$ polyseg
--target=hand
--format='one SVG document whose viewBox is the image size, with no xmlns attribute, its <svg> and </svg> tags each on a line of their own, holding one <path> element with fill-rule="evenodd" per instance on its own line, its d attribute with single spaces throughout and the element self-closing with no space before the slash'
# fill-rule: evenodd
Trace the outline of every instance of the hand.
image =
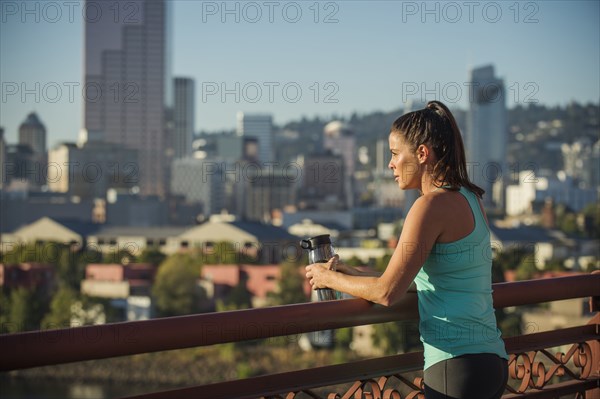
<svg viewBox="0 0 600 399">
<path fill-rule="evenodd" d="M 361 275 L 361 272 L 356 268 L 345 264 L 338 259 L 335 268 L 336 271 L 346 275 L 357 276 Z M 334 255 L 337 256 L 339 255 Z"/>
<path fill-rule="evenodd" d="M 328 277 L 330 276 L 330 272 L 336 268 L 337 263 L 339 259 L 338 255 L 334 255 L 327 263 L 316 263 L 306 266 L 306 276 L 312 288 L 315 289 L 328 288 Z"/>
</svg>

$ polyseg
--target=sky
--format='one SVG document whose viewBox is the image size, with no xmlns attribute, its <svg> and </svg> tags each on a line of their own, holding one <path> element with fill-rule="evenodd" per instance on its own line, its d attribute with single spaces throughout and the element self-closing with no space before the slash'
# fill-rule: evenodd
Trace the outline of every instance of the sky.
<svg viewBox="0 0 600 399">
<path fill-rule="evenodd" d="M 469 72 L 472 68 L 492 64 L 507 88 L 507 107 L 534 102 L 546 105 L 564 105 L 571 101 L 599 103 L 600 96 L 600 1 L 458 1 L 454 2 L 390 1 L 216 1 L 172 0 L 172 75 L 194 78 L 196 87 L 196 130 L 213 131 L 234 129 L 237 111 L 271 113 L 277 125 L 303 117 L 319 116 L 325 118 L 399 109 L 408 100 L 440 100 L 453 107 L 468 108 Z M 18 125 L 34 110 L 47 127 L 49 148 L 62 141 L 75 141 L 82 125 L 83 49 L 83 3 L 70 0 L 16 1 L 0 0 L 0 79 L 1 83 L 0 122 L 9 143 L 17 142 Z M 122 7 L 120 17 L 125 18 L 129 9 Z"/>
</svg>

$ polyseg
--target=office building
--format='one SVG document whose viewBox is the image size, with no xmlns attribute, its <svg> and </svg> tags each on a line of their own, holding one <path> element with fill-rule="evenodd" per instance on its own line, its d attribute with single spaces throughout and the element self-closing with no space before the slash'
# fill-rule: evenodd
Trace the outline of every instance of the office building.
<svg viewBox="0 0 600 399">
<path fill-rule="evenodd" d="M 174 105 L 173 120 L 174 124 L 173 135 L 174 141 L 173 145 L 174 155 L 174 159 L 179 159 L 192 156 L 192 143 L 194 132 L 195 117 L 194 110 L 194 79 L 179 77 L 174 79 Z"/>
<path fill-rule="evenodd" d="M 302 208 L 308 209 L 335 210 L 346 209 L 346 201 L 345 180 L 342 173 L 344 162 L 341 155 L 335 155 L 330 151 L 320 154 L 307 155 L 304 160 L 302 179 L 302 185 L 299 193 Z"/>
<path fill-rule="evenodd" d="M 258 161 L 263 164 L 274 161 L 273 136 L 272 116 L 268 114 L 250 114 L 242 112 L 238 112 L 237 117 L 237 135 L 245 137 L 255 137 L 258 141 Z"/>
<path fill-rule="evenodd" d="M 35 112 L 31 112 L 27 117 L 23 123 L 19 127 L 19 144 L 30 146 L 34 154 L 35 158 L 41 161 L 44 159 L 46 152 L 46 129 Z"/>
<path fill-rule="evenodd" d="M 507 149 L 507 113 L 505 101 L 505 89 L 503 80 L 495 76 L 494 67 L 490 65 L 472 69 L 469 84 L 471 89 L 469 93 L 469 110 L 467 118 L 467 126 L 465 142 L 468 174 L 473 182 L 485 190 L 485 194 L 483 199 L 485 207 L 498 209 L 504 207 L 504 187 L 503 180 L 508 174 L 506 161 Z"/>
<path fill-rule="evenodd" d="M 6 176 L 5 174 L 6 170 L 5 166 L 6 160 L 6 143 L 4 137 L 4 128 L 0 127 L 0 190 L 3 188 L 6 183 Z"/>
<path fill-rule="evenodd" d="M 105 199 L 110 189 L 130 190 L 139 191 L 141 172 L 138 168 L 138 151 L 115 144 L 103 142 L 88 142 L 80 147 L 73 143 L 61 143 L 54 147 L 48 154 L 48 186 L 51 191 L 65 193 L 82 198 L 100 198 Z"/>
<path fill-rule="evenodd" d="M 339 121 L 333 121 L 324 126 L 323 145 L 323 149 L 332 153 L 332 154 L 341 156 L 343 160 L 343 164 L 342 168 L 336 171 L 332 171 L 333 177 L 330 173 L 330 180 L 341 179 L 344 181 L 344 186 L 345 194 L 343 200 L 345 206 L 352 207 L 354 203 L 354 173 L 356 169 L 356 140 L 354 132 L 351 126 Z"/>
<path fill-rule="evenodd" d="M 7 144 L 5 152 L 5 160 L 3 164 L 3 188 L 8 191 L 19 191 L 25 193 L 32 191 L 39 191 L 46 181 L 46 176 L 44 172 L 45 164 L 41 163 L 29 144 Z"/>
<path fill-rule="evenodd" d="M 116 2 L 101 2 L 88 0 L 98 12 L 98 18 L 86 18 L 85 29 L 85 83 L 84 122 L 80 141 L 99 141 L 116 144 L 137 150 L 139 154 L 140 194 L 163 196 L 167 194 L 166 180 L 169 175 L 169 161 L 173 154 L 168 120 L 172 111 L 172 81 L 170 73 L 170 24 L 171 2 L 164 0 Z M 117 9 L 122 12 L 123 18 L 113 18 Z"/>
<path fill-rule="evenodd" d="M 225 176 L 227 165 L 222 159 L 214 158 L 198 159 L 188 158 L 174 160 L 172 165 L 171 192 L 173 194 L 182 196 L 189 203 L 194 204 L 201 203 L 203 206 L 203 212 L 205 216 L 220 213 L 222 208 L 225 206 L 224 192 L 226 184 L 225 180 Z"/>
<path fill-rule="evenodd" d="M 581 188 L 585 188 L 592 189 L 600 185 L 600 169 L 598 165 L 600 165 L 600 140 L 593 143 L 589 138 L 585 137 L 570 144 L 564 143 L 561 147 L 564 162 L 563 167 L 566 174 L 576 180 L 577 186 Z"/>
<path fill-rule="evenodd" d="M 557 175 L 549 171 L 540 170 L 539 172 L 531 171 L 523 171 L 519 173 L 519 185 L 508 185 L 506 196 L 507 200 L 506 213 L 509 216 L 515 216 L 534 213 L 535 207 L 540 207 L 550 199 L 556 204 L 562 204 L 576 212 L 580 212 L 588 205 L 598 201 L 599 195 L 597 187 L 591 188 L 581 188 L 576 185 L 574 179 L 566 175 L 564 171 L 560 171 Z"/>
<path fill-rule="evenodd" d="M 236 167 L 239 172 L 240 179 L 235 183 L 232 194 L 235 201 L 230 201 L 234 207 L 234 213 L 244 220 L 265 223 L 271 223 L 275 214 L 289 208 L 293 208 L 296 203 L 295 177 L 289 174 L 285 169 L 273 167 L 273 168 L 258 169 L 254 163 L 247 163 L 239 162 Z"/>
</svg>

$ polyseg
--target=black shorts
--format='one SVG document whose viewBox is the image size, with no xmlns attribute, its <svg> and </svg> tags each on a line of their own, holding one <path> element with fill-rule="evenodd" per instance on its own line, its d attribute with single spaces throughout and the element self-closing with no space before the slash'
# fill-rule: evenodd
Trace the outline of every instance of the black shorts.
<svg viewBox="0 0 600 399">
<path fill-rule="evenodd" d="M 425 399 L 500 399 L 505 389 L 508 376 L 507 360 L 500 357 L 495 354 L 467 354 L 436 363 L 424 371 Z"/>
</svg>

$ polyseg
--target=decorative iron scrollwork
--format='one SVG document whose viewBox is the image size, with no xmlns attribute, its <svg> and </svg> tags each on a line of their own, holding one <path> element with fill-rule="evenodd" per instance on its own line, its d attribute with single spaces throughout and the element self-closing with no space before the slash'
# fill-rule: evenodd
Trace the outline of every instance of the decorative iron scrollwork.
<svg viewBox="0 0 600 399">
<path fill-rule="evenodd" d="M 552 353 L 547 349 L 511 354 L 508 366 L 510 380 L 506 388 L 508 392 L 522 394 L 531 389 L 542 390 L 556 376 L 562 377 L 567 376 L 574 380 L 586 380 L 592 372 L 592 347 L 586 342 L 573 344 L 566 353 L 560 352 Z M 356 381 L 343 393 L 331 392 L 326 396 L 321 396 L 310 390 L 291 392 L 286 395 L 270 397 L 280 399 L 298 399 L 307 397 L 317 399 L 424 399 L 424 379 L 419 377 L 411 381 L 398 373 L 386 376 Z M 576 399 L 583 399 L 582 394 L 577 394 Z M 511 385 L 519 385 L 516 389 Z"/>
<path fill-rule="evenodd" d="M 587 342 L 573 344 L 567 353 L 559 352 L 555 353 L 554 355 L 545 349 L 523 353 L 511 354 L 508 367 L 509 371 L 509 376 L 514 380 L 521 382 L 517 389 L 507 386 L 508 390 L 513 393 L 524 393 L 528 388 L 543 389 L 553 377 L 567 375 L 575 380 L 584 380 L 589 377 L 592 370 L 592 350 Z M 572 370 L 573 367 L 578 368 L 578 372 Z M 568 365 L 572 359 L 573 366 Z"/>
<path fill-rule="evenodd" d="M 372 379 L 360 380 L 353 383 L 344 393 L 334 392 L 327 394 L 326 399 L 420 399 L 424 399 L 424 395 L 423 391 L 424 387 L 423 379 L 418 377 L 411 381 L 399 374 L 395 374 L 388 376 L 383 376 L 376 380 Z M 283 396 L 278 395 L 269 397 L 271 399 L 297 399 L 307 397 L 318 399 L 324 398 L 309 390 L 301 390 L 303 391 L 290 392 Z M 412 390 L 404 396 L 399 389 L 398 382 L 406 388 Z M 394 386 L 385 386 L 392 384 Z"/>
</svg>

